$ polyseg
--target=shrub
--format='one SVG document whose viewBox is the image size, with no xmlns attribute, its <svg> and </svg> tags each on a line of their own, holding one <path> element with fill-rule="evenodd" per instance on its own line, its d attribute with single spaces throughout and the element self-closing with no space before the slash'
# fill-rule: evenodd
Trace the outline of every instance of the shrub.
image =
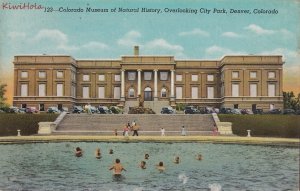
<svg viewBox="0 0 300 191">
<path fill-rule="evenodd" d="M 58 115 L 56 114 L 16 114 L 2 113 L 4 114 L 0 114 L 0 136 L 10 136 L 17 135 L 17 130 L 20 129 L 21 131 L 21 135 L 28 135 L 37 134 L 38 130 L 38 123 L 40 122 L 55 121 Z"/>
<path fill-rule="evenodd" d="M 220 121 L 227 122 L 232 122 L 232 128 L 233 134 L 240 136 L 247 136 L 247 130 L 251 130 L 251 135 L 261 137 L 275 137 L 296 138 L 300 138 L 300 116 L 294 115 L 229 115 L 219 114 Z"/>
</svg>

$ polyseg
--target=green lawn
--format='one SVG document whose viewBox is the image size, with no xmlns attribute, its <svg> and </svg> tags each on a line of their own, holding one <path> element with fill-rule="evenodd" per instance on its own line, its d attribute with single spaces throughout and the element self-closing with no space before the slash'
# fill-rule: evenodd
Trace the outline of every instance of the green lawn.
<svg viewBox="0 0 300 191">
<path fill-rule="evenodd" d="M 220 121 L 225 122 L 231 122 L 233 123 L 232 127 L 233 133 L 239 136 L 247 136 L 247 130 L 251 130 L 251 135 L 255 136 L 266 137 L 275 137 L 296 138 L 300 137 L 300 115 L 234 115 L 218 114 Z"/>
<path fill-rule="evenodd" d="M 3 113 L 5 114 L 0 114 L 0 136 L 10 136 L 17 135 L 17 130 L 20 129 L 22 135 L 28 135 L 37 134 L 38 128 L 38 123 L 40 122 L 55 121 L 58 115 L 56 114 L 9 114 Z"/>
</svg>

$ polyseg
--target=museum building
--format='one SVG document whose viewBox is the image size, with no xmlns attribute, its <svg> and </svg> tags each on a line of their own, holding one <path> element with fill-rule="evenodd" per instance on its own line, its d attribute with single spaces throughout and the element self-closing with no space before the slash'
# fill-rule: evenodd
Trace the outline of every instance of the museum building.
<svg viewBox="0 0 300 191">
<path fill-rule="evenodd" d="M 70 109 L 75 105 L 81 105 L 90 104 L 95 106 L 104 105 L 110 106 L 115 105 L 126 108 L 133 106 L 137 106 L 142 103 L 145 107 L 149 107 L 157 111 L 163 106 L 170 105 L 174 107 L 179 104 L 202 106 L 256 109 L 259 108 L 265 111 L 274 108 L 283 108 L 282 83 L 282 73 L 283 61 L 281 55 L 247 55 L 225 56 L 220 60 L 177 60 L 172 56 L 151 56 L 139 54 L 139 46 L 134 46 L 134 55 L 123 56 L 119 59 L 99 60 L 78 60 L 66 55 L 19 55 L 14 57 L 14 90 L 13 105 L 19 107 L 35 107 L 41 111 L 46 111 L 48 107 L 53 106 L 60 108 L 66 107 Z"/>
</svg>

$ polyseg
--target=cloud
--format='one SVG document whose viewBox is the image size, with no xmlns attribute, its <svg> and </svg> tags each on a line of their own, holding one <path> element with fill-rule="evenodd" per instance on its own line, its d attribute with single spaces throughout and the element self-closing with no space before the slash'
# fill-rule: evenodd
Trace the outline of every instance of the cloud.
<svg viewBox="0 0 300 191">
<path fill-rule="evenodd" d="M 213 58 L 213 59 L 222 57 L 226 55 L 242 55 L 246 54 L 245 52 L 241 51 L 235 51 L 228 48 L 222 47 L 216 45 L 212 45 L 214 46 L 211 46 L 206 49 L 205 50 L 205 56 L 209 58 Z"/>
<path fill-rule="evenodd" d="M 82 48 L 89 49 L 97 49 L 99 50 L 108 49 L 108 45 L 105 44 L 105 43 L 93 41 L 91 41 L 87 43 L 83 45 L 82 44 Z"/>
<path fill-rule="evenodd" d="M 13 32 L 10 32 L 6 35 L 12 40 L 14 40 L 19 39 L 17 40 L 21 39 L 24 39 L 26 37 L 26 33 L 22 32 L 18 32 L 12 31 Z"/>
<path fill-rule="evenodd" d="M 68 38 L 66 34 L 65 34 L 59 30 L 55 29 L 41 29 L 34 38 L 35 41 L 48 40 L 50 40 L 59 43 L 63 44 L 68 42 Z"/>
<path fill-rule="evenodd" d="M 234 32 L 225 32 L 220 35 L 222 36 L 232 38 L 239 38 L 243 36 Z"/>
<path fill-rule="evenodd" d="M 248 30 L 255 33 L 255 34 L 260 35 L 268 35 L 273 34 L 276 32 L 273 30 L 263 29 L 263 28 L 259 26 L 254 24 L 251 24 L 246 27 L 243 28 L 247 30 Z"/>
<path fill-rule="evenodd" d="M 122 38 L 118 39 L 117 44 L 123 46 L 131 46 L 139 44 L 138 41 L 138 40 L 141 36 L 140 32 L 133 30 L 130 31 L 123 36 Z"/>
<path fill-rule="evenodd" d="M 211 35 L 207 32 L 200 29 L 196 29 L 198 28 L 194 29 L 191 31 L 186 31 L 178 33 L 179 36 L 200 36 L 207 37 Z"/>
</svg>

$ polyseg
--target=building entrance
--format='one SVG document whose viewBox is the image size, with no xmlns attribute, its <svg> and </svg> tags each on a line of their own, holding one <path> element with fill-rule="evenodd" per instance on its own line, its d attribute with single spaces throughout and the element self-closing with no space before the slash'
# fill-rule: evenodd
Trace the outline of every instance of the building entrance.
<svg viewBox="0 0 300 191">
<path fill-rule="evenodd" d="M 146 87 L 144 90 L 144 101 L 152 101 L 152 89 L 150 87 Z"/>
</svg>

